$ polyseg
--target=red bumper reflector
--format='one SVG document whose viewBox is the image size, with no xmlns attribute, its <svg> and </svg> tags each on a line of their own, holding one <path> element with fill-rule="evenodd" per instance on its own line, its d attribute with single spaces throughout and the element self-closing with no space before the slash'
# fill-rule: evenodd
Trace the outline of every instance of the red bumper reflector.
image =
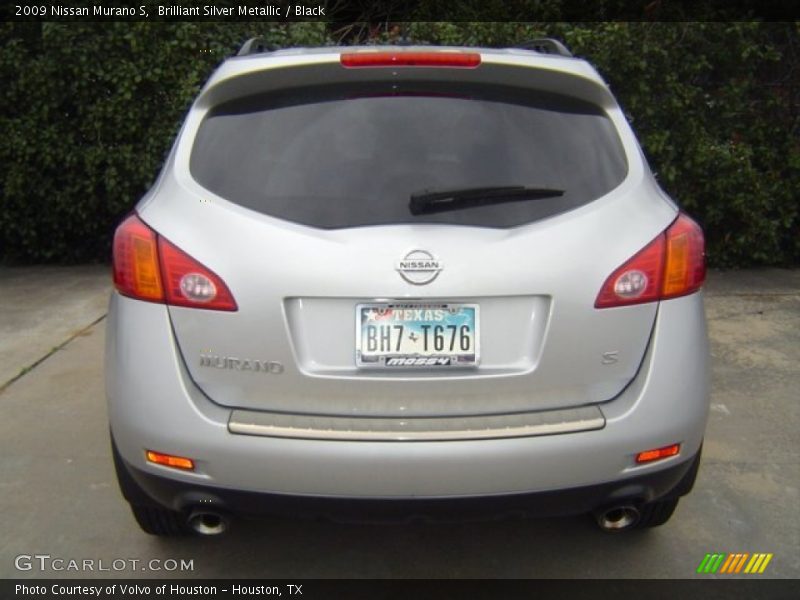
<svg viewBox="0 0 800 600">
<path fill-rule="evenodd" d="M 677 455 L 680 450 L 680 444 L 674 444 L 672 445 L 656 449 L 649 450 L 638 453 L 636 457 L 636 462 L 640 464 L 650 462 L 661 459 Z"/>
<path fill-rule="evenodd" d="M 186 470 L 194 470 L 194 463 L 192 459 L 160 453 L 148 450 L 146 453 L 147 460 L 150 462 L 161 465 Z"/>
<path fill-rule="evenodd" d="M 343 66 L 349 68 L 390 67 L 434 67 L 457 68 L 477 68 L 481 62 L 481 55 L 477 53 L 453 52 L 427 52 L 391 51 L 389 52 L 357 52 L 340 54 L 340 61 Z"/>
</svg>

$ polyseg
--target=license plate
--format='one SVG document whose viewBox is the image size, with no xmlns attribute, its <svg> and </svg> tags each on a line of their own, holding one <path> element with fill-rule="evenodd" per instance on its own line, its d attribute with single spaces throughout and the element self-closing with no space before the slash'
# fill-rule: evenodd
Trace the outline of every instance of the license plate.
<svg viewBox="0 0 800 600">
<path fill-rule="evenodd" d="M 446 303 L 442 304 L 386 303 L 369 303 L 356 305 L 356 366 L 367 368 L 444 368 L 477 366 L 479 358 L 479 307 L 475 304 Z"/>
</svg>

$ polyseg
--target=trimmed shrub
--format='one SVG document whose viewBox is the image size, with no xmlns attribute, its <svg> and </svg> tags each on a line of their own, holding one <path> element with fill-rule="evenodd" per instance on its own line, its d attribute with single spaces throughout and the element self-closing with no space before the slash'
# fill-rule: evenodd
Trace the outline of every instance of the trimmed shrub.
<svg viewBox="0 0 800 600">
<path fill-rule="evenodd" d="M 0 255 L 5 261 L 66 262 L 107 260 L 114 226 L 152 184 L 192 100 L 217 63 L 237 50 L 245 38 L 258 34 L 277 46 L 320 45 L 327 41 L 324 25 L 304 23 L 288 28 L 276 24 L 253 33 L 252 24 L 115 22 L 111 23 L 31 24 L 0 24 L 0 78 L 9 85 L 0 86 L 0 164 L 2 188 L 0 199 Z"/>
<path fill-rule="evenodd" d="M 632 23 L 552 24 L 416 23 L 403 32 L 412 39 L 445 44 L 512 45 L 546 35 L 564 40 L 575 55 L 588 58 L 610 85 L 624 109 L 663 188 L 706 228 L 709 264 L 720 267 L 799 264 L 800 260 L 800 101 L 800 25 L 793 23 L 718 22 L 696 23 Z"/>
<path fill-rule="evenodd" d="M 800 257 L 800 180 L 798 24 L 788 23 L 410 23 L 396 26 L 345 28 L 317 23 L 271 24 L 233 23 L 2 23 L 0 27 L 0 145 L 0 259 L 6 262 L 69 262 L 107 260 L 113 227 L 151 185 L 192 99 L 215 66 L 252 35 L 261 35 L 276 46 L 321 45 L 336 42 L 344 30 L 369 43 L 395 41 L 401 34 L 415 42 L 462 45 L 510 46 L 541 36 L 561 37 L 576 55 L 587 57 L 607 80 L 623 106 L 664 189 L 705 226 L 711 265 L 728 266 L 797 264 Z"/>
</svg>

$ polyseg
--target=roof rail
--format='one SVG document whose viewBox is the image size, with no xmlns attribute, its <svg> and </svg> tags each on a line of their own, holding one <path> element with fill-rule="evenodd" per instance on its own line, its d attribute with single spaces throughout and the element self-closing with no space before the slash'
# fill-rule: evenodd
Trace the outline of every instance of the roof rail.
<svg viewBox="0 0 800 600">
<path fill-rule="evenodd" d="M 561 41 L 551 38 L 540 38 L 524 42 L 521 44 L 514 46 L 516 48 L 532 50 L 540 53 L 549 54 L 553 54 L 566 57 L 573 57 L 573 55 L 567 47 Z"/>
<path fill-rule="evenodd" d="M 254 37 L 249 39 L 242 45 L 237 54 L 237 56 L 244 56 L 266 52 L 270 52 L 278 49 L 278 46 L 267 42 L 263 37 Z"/>
</svg>

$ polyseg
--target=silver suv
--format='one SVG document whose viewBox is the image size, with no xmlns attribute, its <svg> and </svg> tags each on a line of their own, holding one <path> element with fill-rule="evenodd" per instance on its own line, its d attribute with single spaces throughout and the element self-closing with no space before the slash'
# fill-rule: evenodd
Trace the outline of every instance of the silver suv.
<svg viewBox="0 0 800 600">
<path fill-rule="evenodd" d="M 515 513 L 539 515 L 590 513 L 609 531 L 664 524 L 695 480 L 708 410 L 708 351 L 701 285 L 705 277 L 703 232 L 659 187 L 619 106 L 597 71 L 552 40 L 540 40 L 530 49 L 431 47 L 332 47 L 261 52 L 252 41 L 213 74 L 191 108 L 157 182 L 116 230 L 106 355 L 107 391 L 113 451 L 120 485 L 140 526 L 149 534 L 222 533 L 235 515 L 287 513 L 349 519 L 458 518 Z"/>
</svg>

